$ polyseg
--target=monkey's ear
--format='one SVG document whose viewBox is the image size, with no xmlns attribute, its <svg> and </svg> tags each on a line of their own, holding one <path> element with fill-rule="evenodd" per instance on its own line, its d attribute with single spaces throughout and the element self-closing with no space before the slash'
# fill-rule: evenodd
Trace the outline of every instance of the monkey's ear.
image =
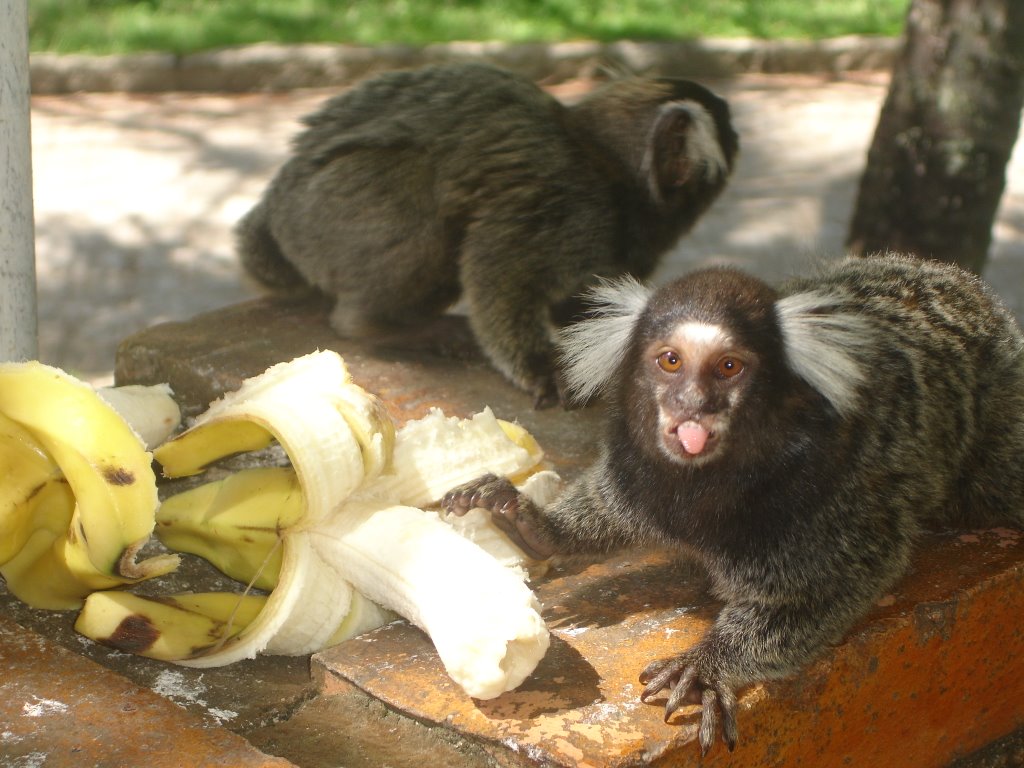
<svg viewBox="0 0 1024 768">
<path fill-rule="evenodd" d="M 846 308 L 839 306 L 838 298 L 819 291 L 807 291 L 785 297 L 776 302 L 776 309 L 788 362 L 790 369 L 808 383 L 824 397 L 842 417 L 854 412 L 859 398 L 858 389 L 867 379 L 864 363 L 875 347 L 873 327 L 865 318 Z"/>
<path fill-rule="evenodd" d="M 730 169 L 719 141 L 714 118 L 701 104 L 692 100 L 665 103 L 660 107 L 649 134 L 644 162 L 649 188 L 653 198 L 659 201 L 667 199 L 675 190 L 687 185 L 696 174 L 702 175 L 707 182 L 714 183 L 728 174 Z"/>
<path fill-rule="evenodd" d="M 593 288 L 585 298 L 592 308 L 590 317 L 567 327 L 560 332 L 558 342 L 560 360 L 568 391 L 578 402 L 585 402 L 597 393 L 605 389 L 614 377 L 629 345 L 636 323 L 646 306 L 652 290 L 629 275 L 617 279 L 603 281 Z"/>
</svg>

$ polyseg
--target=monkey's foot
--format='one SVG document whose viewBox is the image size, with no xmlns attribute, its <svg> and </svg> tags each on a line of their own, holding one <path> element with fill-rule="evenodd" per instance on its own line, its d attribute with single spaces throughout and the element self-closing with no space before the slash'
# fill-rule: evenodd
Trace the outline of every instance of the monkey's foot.
<svg viewBox="0 0 1024 768">
<path fill-rule="evenodd" d="M 559 405 L 569 409 L 567 398 L 554 375 L 546 373 L 524 376 L 515 382 L 529 394 L 533 397 L 533 409 L 538 410 L 543 410 Z"/>
<path fill-rule="evenodd" d="M 460 516 L 464 515 L 472 509 L 481 508 L 489 511 L 495 524 L 521 549 L 530 557 L 540 560 L 550 558 L 556 549 L 535 529 L 532 521 L 541 514 L 534 503 L 522 493 L 506 478 L 489 474 L 450 490 L 443 498 L 441 503 L 446 512 Z"/>
<path fill-rule="evenodd" d="M 721 710 L 722 737 L 731 752 L 734 748 L 738 737 L 736 721 L 736 695 L 732 688 L 721 681 L 720 675 L 699 652 L 699 648 L 674 658 L 656 661 L 647 666 L 640 674 L 640 682 L 646 685 L 640 697 L 645 703 L 664 689 L 670 691 L 665 707 L 665 722 L 684 704 L 700 704 L 702 708 L 701 722 L 698 734 L 702 755 L 706 755 L 714 741 Z"/>
</svg>

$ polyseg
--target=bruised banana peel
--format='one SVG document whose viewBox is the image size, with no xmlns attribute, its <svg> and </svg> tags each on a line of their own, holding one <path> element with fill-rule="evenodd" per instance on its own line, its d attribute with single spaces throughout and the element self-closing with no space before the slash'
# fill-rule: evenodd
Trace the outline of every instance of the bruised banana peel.
<svg viewBox="0 0 1024 768">
<path fill-rule="evenodd" d="M 0 364 L 0 474 L 4 479 L 0 500 L 0 569 L 12 594 L 34 607 L 61 610 L 79 608 L 84 597 L 94 591 L 132 583 L 166 573 L 177 567 L 177 555 L 161 555 L 136 562 L 139 551 L 153 530 L 157 493 L 150 455 L 135 428 L 90 386 L 57 368 L 31 361 Z M 138 388 L 130 397 L 148 404 L 163 422 L 175 421 L 178 411 L 165 388 Z M 157 435 L 145 417 L 137 414 L 137 430 Z"/>
<path fill-rule="evenodd" d="M 232 611 L 233 594 L 215 602 L 219 612 L 205 621 L 190 618 L 187 631 L 161 606 L 100 593 L 89 598 L 76 626 L 81 633 L 114 645 L 129 633 L 111 624 L 115 615 L 127 626 L 144 626 L 152 644 L 125 649 L 191 666 L 217 666 L 262 653 L 302 654 L 316 651 L 390 620 L 395 610 L 430 634 L 449 673 L 472 697 L 491 698 L 522 683 L 545 653 L 549 639 L 535 598 L 519 572 L 507 568 L 423 507 L 438 500 L 447 489 L 489 471 L 526 478 L 543 458 L 538 445 L 522 428 L 498 421 L 489 410 L 463 421 L 437 411 L 396 431 L 381 402 L 352 383 L 341 359 L 332 352 L 319 352 L 271 368 L 212 405 L 191 429 L 154 451 L 167 476 L 193 474 L 225 455 L 264 447 L 277 438 L 293 467 L 250 469 L 168 499 L 158 514 L 158 535 L 168 546 L 204 556 L 232 577 L 270 592 L 259 612 Z M 156 637 L 188 633 L 186 641 L 158 642 Z M 301 490 L 298 503 L 289 490 L 294 482 Z M 211 643 L 206 632 L 220 629 L 220 636 Z"/>
</svg>

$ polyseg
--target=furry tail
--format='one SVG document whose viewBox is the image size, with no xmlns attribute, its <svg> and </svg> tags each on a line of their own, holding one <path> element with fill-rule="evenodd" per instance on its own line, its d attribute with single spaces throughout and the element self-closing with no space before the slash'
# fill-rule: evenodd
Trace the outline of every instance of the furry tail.
<svg viewBox="0 0 1024 768">
<path fill-rule="evenodd" d="M 270 229 L 265 201 L 260 201 L 235 226 L 236 248 L 242 265 L 248 274 L 264 287 L 277 292 L 287 293 L 302 290 L 308 287 L 308 283 L 287 259 Z"/>
</svg>

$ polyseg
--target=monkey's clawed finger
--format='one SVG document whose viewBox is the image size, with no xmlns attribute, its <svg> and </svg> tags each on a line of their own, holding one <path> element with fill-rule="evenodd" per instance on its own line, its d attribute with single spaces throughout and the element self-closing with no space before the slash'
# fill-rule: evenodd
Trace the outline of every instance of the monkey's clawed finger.
<svg viewBox="0 0 1024 768">
<path fill-rule="evenodd" d="M 562 403 L 561 399 L 556 391 L 548 390 L 544 390 L 535 394 L 533 404 L 534 410 L 546 410 Z"/>
<path fill-rule="evenodd" d="M 498 511 L 518 496 L 519 492 L 507 479 L 493 474 L 486 474 L 476 479 L 456 487 L 445 494 L 441 503 L 447 513 L 462 516 L 472 509 L 481 508 L 494 512 Z"/>
<path fill-rule="evenodd" d="M 530 501 L 506 478 L 488 474 L 445 493 L 441 503 L 446 512 L 460 516 L 464 515 L 472 509 L 482 508 L 491 512 L 492 520 L 513 542 L 529 556 L 538 560 L 546 559 L 554 553 L 554 549 L 543 536 L 539 535 L 532 527 L 525 511 L 535 509 Z"/>
<path fill-rule="evenodd" d="M 702 756 L 707 754 L 714 741 L 718 718 L 717 695 L 713 688 L 704 688 L 702 695 L 702 717 L 698 735 Z"/>
<path fill-rule="evenodd" d="M 645 703 L 664 689 L 671 689 L 665 708 L 665 722 L 683 705 L 700 703 L 702 707 L 702 715 L 698 735 L 702 755 L 706 755 L 713 743 L 721 715 L 722 737 L 731 752 L 739 739 L 736 721 L 736 697 L 731 688 L 718 681 L 701 679 L 697 666 L 689 662 L 684 655 L 675 659 L 654 662 L 644 669 L 640 676 L 640 682 L 647 684 L 640 697 Z"/>
</svg>

